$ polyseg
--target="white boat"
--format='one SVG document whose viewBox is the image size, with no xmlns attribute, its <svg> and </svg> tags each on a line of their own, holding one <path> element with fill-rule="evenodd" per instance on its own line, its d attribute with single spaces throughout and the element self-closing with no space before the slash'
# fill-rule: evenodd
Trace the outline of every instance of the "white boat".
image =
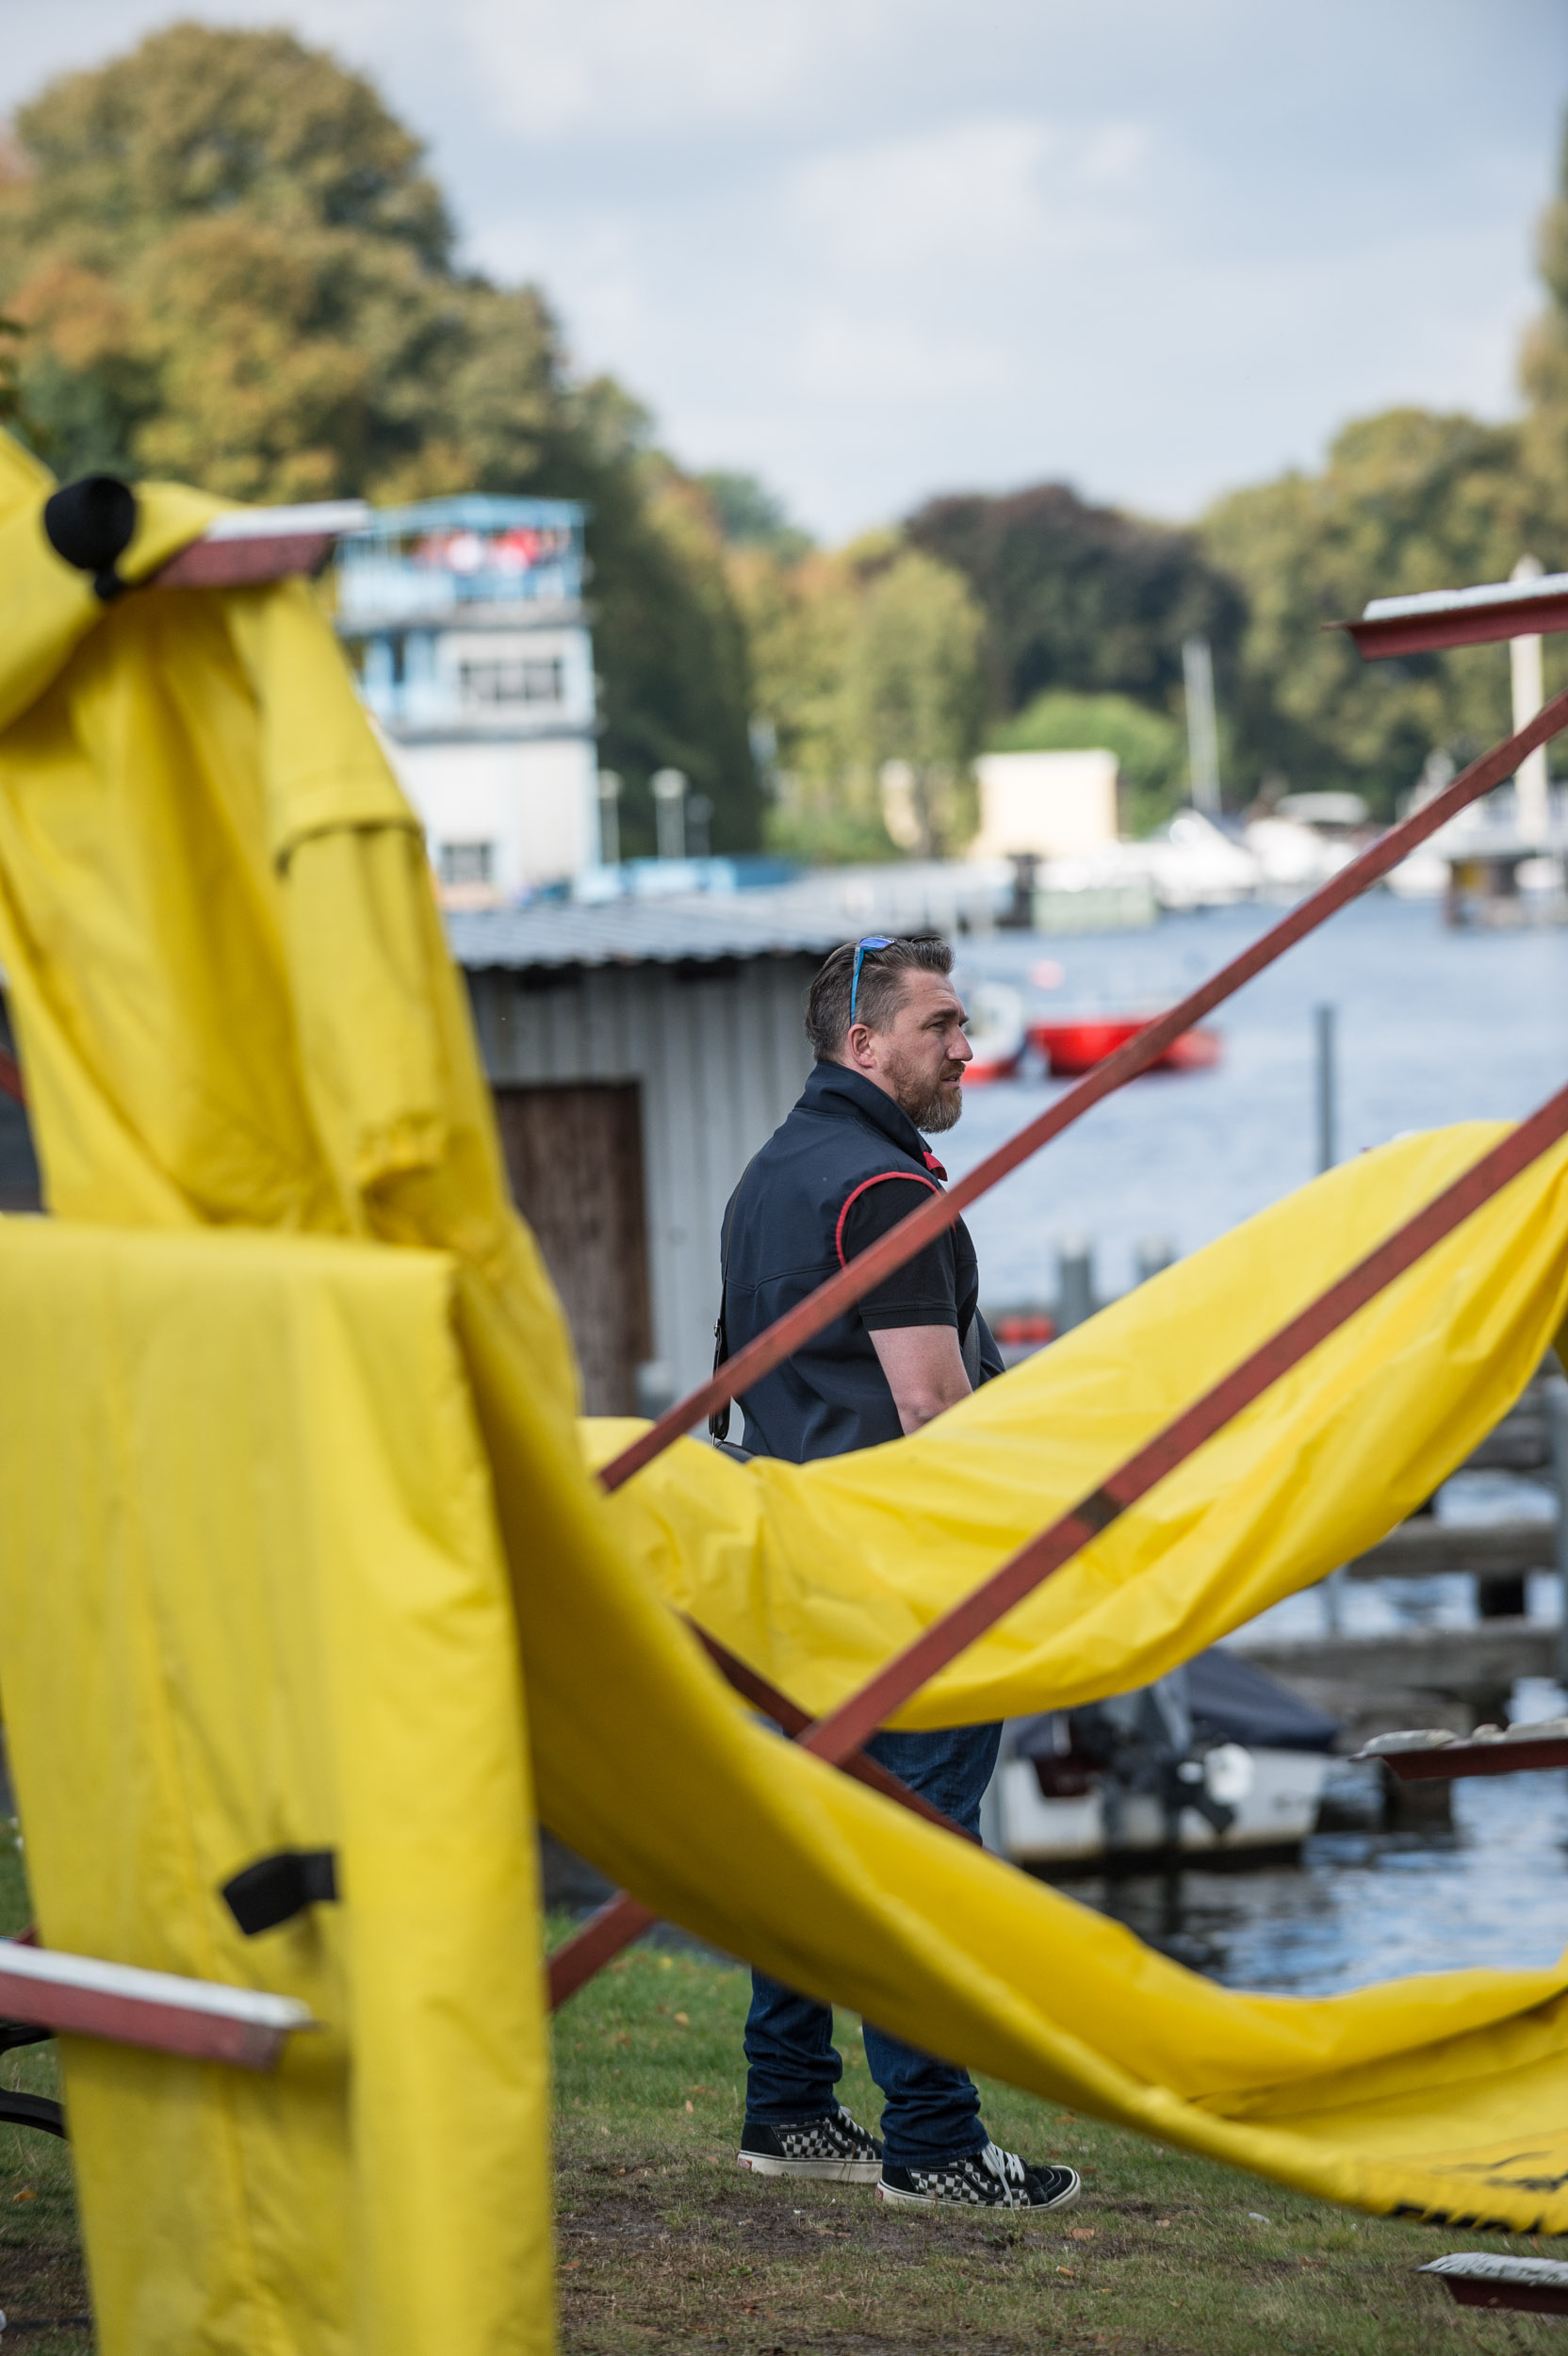
<svg viewBox="0 0 1568 2356">
<path fill-rule="evenodd" d="M 986 981 L 964 990 L 970 1017 L 968 1035 L 973 1056 L 963 1074 L 967 1086 L 1015 1077 L 1027 1044 L 1023 993 L 1007 984 Z"/>
<path fill-rule="evenodd" d="M 1186 808 L 1151 836 L 1119 846 L 1123 868 L 1148 874 L 1161 907 L 1174 911 L 1230 905 L 1254 897 L 1263 875 L 1257 858 L 1202 812 Z"/>
<path fill-rule="evenodd" d="M 1096 1784 L 1079 1796 L 1045 1798 L 1033 1760 L 1014 1759 L 999 1768 L 1000 1837 L 1004 1854 L 1019 1864 L 1060 1867 L 1104 1863 L 1112 1857 L 1168 1855 L 1165 1808 L 1155 1796 L 1134 1793 L 1123 1799 L 1119 1840 L 1107 1841 L 1103 1790 Z M 1295 1849 L 1312 1833 L 1331 1760 L 1325 1754 L 1277 1749 L 1255 1751 L 1222 1745 L 1224 1778 L 1220 1791 L 1233 1793 L 1233 1822 L 1222 1831 L 1190 1809 L 1182 1815 L 1176 1845 L 1183 1854 Z"/>
<path fill-rule="evenodd" d="M 990 1837 L 1013 1862 L 1044 1870 L 1111 1869 L 1170 1856 L 1291 1852 L 1313 1831 L 1337 1731 L 1336 1723 L 1235 1654 L 1216 1646 L 1153 1687 L 1084 1709 L 1008 1722 L 993 1789 Z"/>
</svg>

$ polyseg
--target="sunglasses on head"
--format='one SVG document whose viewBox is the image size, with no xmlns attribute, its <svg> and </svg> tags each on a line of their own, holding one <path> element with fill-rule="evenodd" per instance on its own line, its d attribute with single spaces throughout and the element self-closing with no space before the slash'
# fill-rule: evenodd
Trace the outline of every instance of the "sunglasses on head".
<svg viewBox="0 0 1568 2356">
<path fill-rule="evenodd" d="M 849 1019 L 851 1026 L 855 1022 L 858 984 L 862 965 L 867 955 L 879 951 L 892 945 L 892 936 L 868 936 L 858 942 L 853 970 Z"/>
</svg>

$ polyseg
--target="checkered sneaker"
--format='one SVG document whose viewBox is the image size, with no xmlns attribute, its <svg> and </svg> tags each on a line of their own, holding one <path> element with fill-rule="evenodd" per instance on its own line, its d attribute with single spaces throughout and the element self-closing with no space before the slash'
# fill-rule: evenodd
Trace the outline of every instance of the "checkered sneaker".
<svg viewBox="0 0 1568 2356">
<path fill-rule="evenodd" d="M 874 2185 L 882 2169 L 882 2146 L 841 2106 L 822 2118 L 777 2127 L 746 2120 L 737 2159 L 739 2167 L 760 2175 Z"/>
<path fill-rule="evenodd" d="M 979 2151 L 933 2169 L 906 2168 L 885 2164 L 876 2186 L 877 2198 L 893 2205 L 927 2208 L 951 2204 L 1037 2213 L 1065 2210 L 1077 2202 L 1082 2185 L 1076 2172 L 1065 2167 L 1035 2166 L 989 2142 Z"/>
</svg>

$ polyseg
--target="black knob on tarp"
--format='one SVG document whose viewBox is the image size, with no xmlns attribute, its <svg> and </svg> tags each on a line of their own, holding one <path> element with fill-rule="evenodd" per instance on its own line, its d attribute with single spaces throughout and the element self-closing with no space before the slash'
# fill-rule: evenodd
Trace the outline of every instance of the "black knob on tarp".
<svg viewBox="0 0 1568 2356">
<path fill-rule="evenodd" d="M 137 520 L 137 500 L 131 487 L 114 476 L 99 474 L 85 477 L 56 491 L 43 505 L 43 523 L 46 536 L 59 557 L 75 567 L 93 574 L 96 594 L 106 602 L 122 593 L 126 585 L 120 578 L 115 565 L 133 537 Z"/>
<path fill-rule="evenodd" d="M 241 1932 L 249 1938 L 286 1922 L 313 1904 L 335 1901 L 337 1894 L 335 1854 L 332 1849 L 279 1851 L 254 1861 L 222 1884 L 220 1892 Z"/>
</svg>

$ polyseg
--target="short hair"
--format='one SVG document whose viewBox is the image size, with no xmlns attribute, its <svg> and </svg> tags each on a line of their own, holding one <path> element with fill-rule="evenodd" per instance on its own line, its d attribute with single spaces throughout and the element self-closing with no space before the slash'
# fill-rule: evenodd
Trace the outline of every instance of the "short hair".
<svg viewBox="0 0 1568 2356">
<path fill-rule="evenodd" d="M 949 944 L 939 937 L 892 939 L 884 948 L 866 951 L 860 973 L 854 1017 L 875 1032 L 887 1029 L 905 996 L 905 975 L 915 970 L 945 976 L 951 973 L 955 957 Z M 851 941 L 831 952 L 814 978 L 808 998 L 804 1023 L 808 1039 L 818 1061 L 834 1061 L 840 1058 L 851 1023 L 851 1000 L 857 943 Z"/>
</svg>

